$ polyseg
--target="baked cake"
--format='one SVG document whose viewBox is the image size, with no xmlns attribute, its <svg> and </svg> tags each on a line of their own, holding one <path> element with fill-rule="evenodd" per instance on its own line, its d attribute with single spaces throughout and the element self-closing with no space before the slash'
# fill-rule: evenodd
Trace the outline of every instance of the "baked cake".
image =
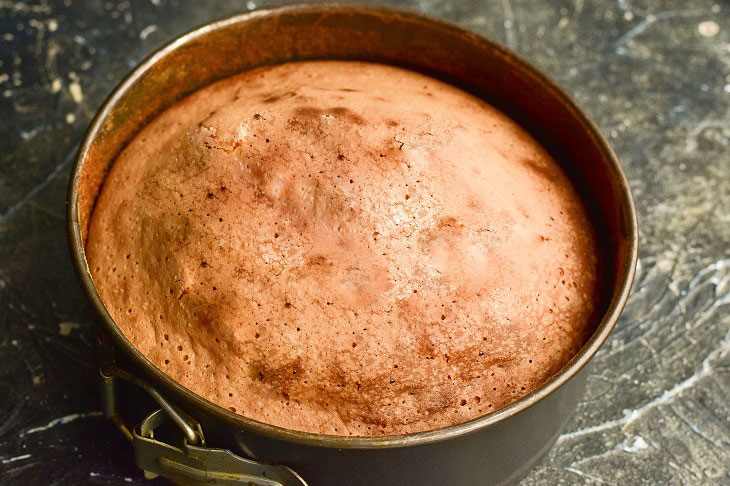
<svg viewBox="0 0 730 486">
<path fill-rule="evenodd" d="M 463 422 L 507 406 L 541 385 L 569 361 L 594 329 L 591 319 L 596 292 L 597 256 L 595 240 L 582 201 L 552 157 L 519 125 L 486 103 L 450 85 L 401 68 L 357 62 L 303 62 L 260 68 L 216 83 L 187 97 L 162 113 L 136 136 L 115 161 L 95 207 L 87 245 L 88 264 L 103 301 L 122 331 L 152 363 L 188 389 L 231 411 L 261 422 L 295 430 L 334 435 L 376 436 L 421 432 Z"/>
</svg>

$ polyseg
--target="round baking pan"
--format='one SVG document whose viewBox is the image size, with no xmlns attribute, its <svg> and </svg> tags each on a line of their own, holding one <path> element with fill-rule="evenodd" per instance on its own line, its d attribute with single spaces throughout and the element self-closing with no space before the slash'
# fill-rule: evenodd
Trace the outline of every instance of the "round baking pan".
<svg viewBox="0 0 730 486">
<path fill-rule="evenodd" d="M 481 485 L 510 483 L 525 474 L 557 438 L 584 392 L 587 365 L 613 328 L 629 294 L 637 258 L 637 220 L 628 183 L 614 154 L 592 121 L 555 82 L 510 51 L 493 42 L 451 24 L 410 13 L 377 7 L 330 5 L 296 5 L 260 10 L 210 23 L 171 42 L 140 64 L 114 91 L 97 114 L 78 153 L 68 196 L 69 239 L 74 263 L 84 289 L 99 318 L 104 412 L 133 440 L 138 463 L 150 473 L 159 473 L 185 484 L 195 484 L 312 485 Z M 602 246 L 601 253 L 603 292 L 594 317 L 595 331 L 578 354 L 549 381 L 512 405 L 468 422 L 428 432 L 386 437 L 340 437 L 293 431 L 253 421 L 216 405 L 181 386 L 148 361 L 122 333 L 100 299 L 86 263 L 84 246 L 90 215 L 108 169 L 124 146 L 156 115 L 186 95 L 217 80 L 259 66 L 294 61 L 325 59 L 373 61 L 405 67 L 450 82 L 493 104 L 520 123 L 550 151 L 581 193 Z M 124 397 L 115 392 L 118 378 L 137 384 L 149 392 L 162 409 L 149 417 L 133 431 L 123 424 Z M 153 430 L 166 417 L 181 426 L 186 443 L 173 447 L 154 437 Z"/>
</svg>

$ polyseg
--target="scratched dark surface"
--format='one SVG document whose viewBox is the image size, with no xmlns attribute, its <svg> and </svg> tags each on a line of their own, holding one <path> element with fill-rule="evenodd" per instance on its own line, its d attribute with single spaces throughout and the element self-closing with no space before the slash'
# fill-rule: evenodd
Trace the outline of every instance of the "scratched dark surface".
<svg viewBox="0 0 730 486">
<path fill-rule="evenodd" d="M 638 207 L 641 230 L 640 266 L 631 299 L 614 333 L 596 358 L 586 396 L 563 437 L 522 483 L 526 485 L 571 484 L 730 484 L 730 139 L 730 3 L 703 0 L 531 1 L 454 1 L 422 0 L 395 3 L 443 17 L 504 43 L 559 80 L 592 115 L 611 142 L 627 172 Z M 148 484 L 134 465 L 128 445 L 98 413 L 91 333 L 93 316 L 75 280 L 66 247 L 64 201 L 73 154 L 96 109 L 131 67 L 168 40 L 209 20 L 260 6 L 268 2 L 138 0 L 123 2 L 80 1 L 24 2 L 0 0 L 0 363 L 0 484 Z"/>
</svg>

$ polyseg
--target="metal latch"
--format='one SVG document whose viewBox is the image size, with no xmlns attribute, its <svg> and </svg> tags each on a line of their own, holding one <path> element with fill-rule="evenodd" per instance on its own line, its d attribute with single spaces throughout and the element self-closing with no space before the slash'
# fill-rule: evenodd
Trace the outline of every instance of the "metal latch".
<svg viewBox="0 0 730 486">
<path fill-rule="evenodd" d="M 161 408 L 145 418 L 133 433 L 133 441 L 136 461 L 137 465 L 145 471 L 148 477 L 155 477 L 161 475 L 173 481 L 187 485 L 211 485 L 232 486 L 236 485 L 255 486 L 306 486 L 305 482 L 292 470 L 284 466 L 268 465 L 240 457 L 227 450 L 191 445 L 185 440 L 181 449 L 154 439 L 154 430 L 168 420 L 170 416 Z M 205 444 L 202 432 L 198 424 L 201 443 Z"/>
<path fill-rule="evenodd" d="M 207 447 L 201 426 L 197 421 L 183 413 L 168 401 L 151 385 L 115 365 L 110 358 L 110 349 L 100 336 L 102 406 L 105 416 L 111 420 L 133 444 L 136 462 L 148 478 L 163 476 L 180 485 L 199 486 L 205 485 L 226 486 L 307 486 L 306 482 L 296 473 L 286 466 L 265 464 L 241 457 L 228 450 Z M 149 415 L 134 429 L 127 427 L 117 408 L 115 378 L 130 382 L 146 390 L 161 408 Z M 182 448 L 155 439 L 154 431 L 170 419 L 180 428 L 184 438 Z"/>
</svg>

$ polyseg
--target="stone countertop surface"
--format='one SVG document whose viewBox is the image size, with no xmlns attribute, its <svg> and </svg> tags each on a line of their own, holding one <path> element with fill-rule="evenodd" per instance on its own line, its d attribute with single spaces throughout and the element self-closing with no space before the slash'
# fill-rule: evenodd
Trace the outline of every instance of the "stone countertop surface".
<svg viewBox="0 0 730 486">
<path fill-rule="evenodd" d="M 521 485 L 576 484 L 730 484 L 730 134 L 730 3 L 704 0 L 529 1 L 523 0 L 479 1 L 404 0 L 393 4 L 445 18 L 510 47 L 544 70 L 572 93 L 605 133 L 626 170 L 638 208 L 640 225 L 640 260 L 632 294 L 616 329 L 595 359 L 586 395 L 564 434 Z M 154 0 L 0 2 L 0 337 L 0 484 L 148 484 L 133 463 L 130 447 L 101 415 L 96 389 L 92 339 L 93 313 L 81 292 L 70 263 L 65 234 L 65 196 L 73 158 L 87 125 L 104 99 L 129 70 L 170 39 L 210 20 L 262 6 L 267 2 Z"/>
</svg>

